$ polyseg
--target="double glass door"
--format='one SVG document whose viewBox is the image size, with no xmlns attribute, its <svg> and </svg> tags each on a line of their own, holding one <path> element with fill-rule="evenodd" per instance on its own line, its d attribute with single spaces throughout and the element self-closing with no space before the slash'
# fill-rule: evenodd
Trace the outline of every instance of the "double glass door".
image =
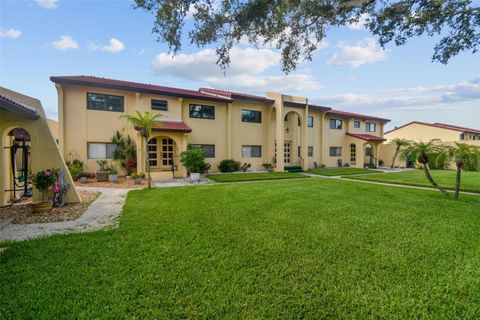
<svg viewBox="0 0 480 320">
<path fill-rule="evenodd" d="M 174 143 L 172 139 L 166 138 L 151 138 L 148 144 L 148 151 L 149 163 L 152 168 L 156 168 L 162 170 L 170 170 L 173 164 L 174 150 Z"/>
</svg>

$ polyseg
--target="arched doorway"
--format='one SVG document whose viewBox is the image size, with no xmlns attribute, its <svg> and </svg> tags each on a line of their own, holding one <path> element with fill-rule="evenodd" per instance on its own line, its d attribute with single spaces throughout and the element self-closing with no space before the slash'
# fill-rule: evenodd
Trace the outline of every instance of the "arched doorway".
<svg viewBox="0 0 480 320">
<path fill-rule="evenodd" d="M 284 117 L 284 166 L 303 166 L 304 162 L 301 146 L 302 146 L 302 130 L 304 130 L 301 116 L 298 112 L 294 111 L 287 111 Z"/>
<path fill-rule="evenodd" d="M 375 145 L 374 145 L 371 143 L 368 142 L 364 144 L 364 167 L 375 168 L 376 166 L 376 158 L 375 156 L 376 152 Z"/>
<path fill-rule="evenodd" d="M 5 150 L 2 161 L 4 164 L 4 170 L 6 173 L 4 183 L 5 189 L 3 191 L 7 195 L 6 199 L 10 201 L 16 201 L 25 196 L 31 197 L 32 193 L 31 186 L 28 182 L 29 181 L 28 176 L 31 169 L 31 138 L 29 133 L 25 128 L 15 127 L 17 128 L 7 129 L 2 137 L 4 150 Z"/>
</svg>

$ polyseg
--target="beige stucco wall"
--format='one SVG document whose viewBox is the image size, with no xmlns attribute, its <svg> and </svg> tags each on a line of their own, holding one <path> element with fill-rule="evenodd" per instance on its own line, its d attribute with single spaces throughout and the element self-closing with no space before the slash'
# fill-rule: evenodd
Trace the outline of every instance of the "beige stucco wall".
<svg viewBox="0 0 480 320">
<path fill-rule="evenodd" d="M 11 177 L 10 160 L 9 150 L 4 147 L 9 147 L 11 139 L 7 136 L 10 131 L 15 128 L 22 128 L 28 131 L 31 139 L 30 160 L 30 166 L 33 173 L 50 168 L 59 168 L 64 171 L 66 183 L 70 185 L 67 195 L 67 202 L 79 202 L 80 198 L 75 189 L 72 179 L 60 153 L 56 142 L 51 132 L 46 120 L 45 115 L 41 111 L 41 117 L 35 121 L 10 112 L 0 111 L 0 131 L 1 135 L 0 144 L 1 173 L 0 184 L 0 203 L 5 204 L 13 195 L 9 192 L 4 192 L 4 190 L 13 188 Z M 34 202 L 41 200 L 42 194 L 34 188 L 33 193 Z"/>
<path fill-rule="evenodd" d="M 235 99 L 232 103 L 189 99 L 81 86 L 57 85 L 59 100 L 59 121 L 60 147 L 66 157 L 73 150 L 86 165 L 85 171 L 97 171 L 96 159 L 87 159 L 87 142 L 108 143 L 115 131 L 123 129 L 133 137 L 137 137 L 137 151 L 142 144 L 135 131 L 119 118 L 122 112 L 87 110 L 86 92 L 120 95 L 124 97 L 125 113 L 131 114 L 135 111 L 151 111 L 151 99 L 168 100 L 168 111 L 155 111 L 170 119 L 183 121 L 192 128 L 192 132 L 178 139 L 189 144 L 215 144 L 215 158 L 207 158 L 206 161 L 211 164 L 211 171 L 217 171 L 219 162 L 224 159 L 232 158 L 243 163 L 250 163 L 252 171 L 264 170 L 262 163 L 272 163 L 275 155 L 275 143 L 279 140 L 282 150 L 277 156 L 278 164 L 276 170 L 283 171 L 283 145 L 284 141 L 291 141 L 292 145 L 291 154 L 292 164 L 296 165 L 300 159 L 297 150 L 301 146 L 301 156 L 304 160 L 302 164 L 304 168 L 313 167 L 315 163 L 319 165 L 323 163 L 329 166 L 337 166 L 336 158 L 329 157 L 329 146 L 342 146 L 342 158 L 346 163 L 350 157 L 346 133 L 347 126 L 354 126 L 345 119 L 343 130 L 333 130 L 329 128 L 329 117 L 325 117 L 325 112 L 311 111 L 301 108 L 283 106 L 283 100 L 305 103 L 305 98 L 270 93 L 266 95 L 275 99 L 274 103 Z M 189 107 L 191 103 L 215 106 L 215 120 L 189 118 Z M 262 112 L 262 123 L 247 123 L 241 121 L 241 109 L 256 110 Z M 242 158 L 242 145 L 257 145 L 262 147 L 262 156 L 258 158 Z M 313 129 L 307 126 L 307 116 L 313 116 L 314 121 Z M 313 156 L 308 157 L 308 146 L 313 146 Z M 377 134 L 381 135 L 382 126 L 377 123 Z M 365 132 L 364 120 L 361 128 L 358 132 Z M 162 133 L 163 136 L 174 136 L 170 133 Z M 284 117 L 288 113 L 288 121 L 284 123 Z M 299 116 L 301 126 L 297 126 Z M 276 121 L 278 114 L 280 121 Z"/>
<path fill-rule="evenodd" d="M 422 141 L 427 142 L 433 139 L 439 139 L 443 141 L 460 141 L 460 136 L 461 132 L 457 131 L 424 125 L 422 124 L 413 123 L 411 124 L 393 131 L 389 132 L 385 134 L 386 142 L 390 142 L 392 139 L 399 138 L 403 138 L 409 140 L 418 141 Z"/>
</svg>

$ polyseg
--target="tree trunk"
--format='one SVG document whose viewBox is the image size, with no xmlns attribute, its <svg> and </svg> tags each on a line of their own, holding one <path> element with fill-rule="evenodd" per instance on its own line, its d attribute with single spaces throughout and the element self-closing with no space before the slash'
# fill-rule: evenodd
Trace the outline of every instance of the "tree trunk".
<svg viewBox="0 0 480 320">
<path fill-rule="evenodd" d="M 448 192 L 438 185 L 434 180 L 430 174 L 428 167 L 426 163 L 422 163 L 425 175 L 427 179 L 432 185 L 446 196 L 449 197 L 449 196 Z"/>
<path fill-rule="evenodd" d="M 148 154 L 148 137 L 145 137 L 145 156 L 146 166 L 147 174 L 148 188 L 151 189 L 151 179 L 150 166 Z"/>
<path fill-rule="evenodd" d="M 394 155 L 392 160 L 391 169 L 395 168 L 394 167 L 394 165 L 397 155 L 398 157 L 399 147 L 397 147 Z"/>
<path fill-rule="evenodd" d="M 455 200 L 458 200 L 460 190 L 461 174 L 462 169 L 462 165 L 457 164 L 456 181 L 455 191 L 455 195 L 454 196 Z"/>
</svg>

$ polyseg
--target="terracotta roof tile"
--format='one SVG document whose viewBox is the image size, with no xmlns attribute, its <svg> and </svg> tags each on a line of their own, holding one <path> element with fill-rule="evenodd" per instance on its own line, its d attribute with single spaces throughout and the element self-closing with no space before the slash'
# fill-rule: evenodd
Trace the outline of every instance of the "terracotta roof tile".
<svg viewBox="0 0 480 320">
<path fill-rule="evenodd" d="M 347 132 L 346 135 L 354 137 L 362 140 L 369 141 L 384 141 L 387 140 L 381 137 L 376 136 L 368 134 L 359 134 L 351 133 Z"/>
<path fill-rule="evenodd" d="M 168 120 L 162 120 L 164 121 L 160 121 L 159 120 L 160 124 L 153 127 L 152 129 L 153 131 L 168 132 L 181 132 L 188 133 L 192 131 L 192 130 L 187 124 L 182 121 Z"/>
<path fill-rule="evenodd" d="M 89 76 L 85 76 L 54 76 L 50 77 L 50 80 L 55 83 L 65 84 L 95 86 L 114 89 L 143 92 L 148 93 L 182 97 L 204 100 L 227 102 L 231 102 L 231 99 L 227 97 L 215 97 L 210 94 L 206 94 L 199 91 L 184 89 L 162 86 L 111 79 Z"/>
<path fill-rule="evenodd" d="M 399 129 L 403 128 L 412 124 L 416 124 L 434 127 L 444 129 L 456 131 L 461 132 L 467 132 L 476 133 L 480 134 L 480 130 L 468 128 L 457 126 L 447 124 L 439 123 L 429 123 L 417 121 L 413 121 L 399 127 L 397 127 L 387 132 L 385 132 L 385 134 L 390 133 Z"/>
<path fill-rule="evenodd" d="M 328 115 L 335 115 L 339 116 L 356 118 L 368 120 L 376 120 L 384 122 L 388 122 L 392 120 L 388 119 L 377 117 L 361 114 L 348 112 L 336 110 L 331 109 L 333 110 L 327 112 Z"/>
<path fill-rule="evenodd" d="M 199 91 L 203 93 L 209 94 L 215 96 L 227 97 L 233 99 L 241 99 L 257 101 L 262 102 L 273 103 L 274 99 L 262 96 L 253 95 L 251 94 L 241 93 L 209 88 L 200 88 Z"/>
</svg>

